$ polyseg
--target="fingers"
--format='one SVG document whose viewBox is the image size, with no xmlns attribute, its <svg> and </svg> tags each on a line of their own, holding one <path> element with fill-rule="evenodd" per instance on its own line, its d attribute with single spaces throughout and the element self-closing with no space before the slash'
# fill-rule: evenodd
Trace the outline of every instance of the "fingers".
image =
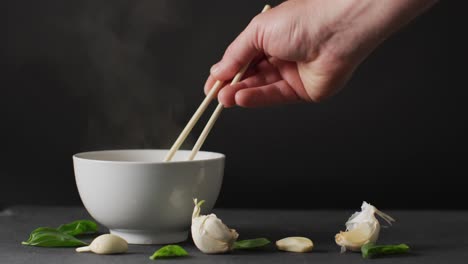
<svg viewBox="0 0 468 264">
<path fill-rule="evenodd" d="M 281 76 L 272 74 L 256 74 L 234 85 L 227 85 L 219 91 L 218 100 L 226 107 L 238 106 L 251 108 L 256 107 L 261 107 L 292 103 L 303 101 L 296 92 L 286 81 L 281 79 Z M 214 84 L 214 78 L 210 81 Z"/>
<path fill-rule="evenodd" d="M 204 89 L 205 95 L 207 95 L 214 85 L 216 81 L 216 79 L 212 76 L 210 75 L 206 81 L 205 84 Z"/>
<path fill-rule="evenodd" d="M 297 70 L 294 70 L 296 73 L 288 73 L 289 67 L 294 67 L 287 63 L 283 63 L 279 61 L 272 60 L 271 58 L 264 58 L 250 69 L 246 78 L 237 84 L 224 86 L 219 92 L 218 99 L 225 107 L 231 107 L 236 105 L 246 107 L 261 107 L 282 104 L 292 103 L 300 101 L 304 101 L 301 94 L 303 88 L 302 83 L 298 93 L 291 85 L 296 84 L 294 78 L 289 78 L 289 81 L 283 77 L 290 75 L 294 76 L 297 75 Z M 211 87 L 215 82 L 214 76 L 209 76 L 205 90 L 207 93 Z M 286 71 L 281 74 L 279 70 Z"/>
<path fill-rule="evenodd" d="M 246 83 L 242 82 L 243 83 L 238 83 L 233 85 L 229 85 L 225 87 L 220 91 L 218 96 L 218 100 L 223 106 L 227 108 L 232 107 L 236 105 L 235 98 L 235 94 L 240 90 L 245 89 L 249 87 Z"/>
<path fill-rule="evenodd" d="M 262 51 L 258 43 L 258 39 L 261 39 L 262 25 L 259 21 L 261 16 L 265 14 L 261 14 L 252 20 L 252 22 L 247 27 L 228 47 L 221 61 L 214 65 L 210 70 L 211 74 L 215 79 L 222 80 L 231 80 L 241 68 L 257 56 Z"/>
<path fill-rule="evenodd" d="M 235 98 L 235 94 L 240 90 L 252 87 L 256 87 L 261 86 L 279 81 L 281 77 L 277 70 L 266 60 L 260 62 L 247 73 L 247 77 L 242 81 L 236 84 L 232 85 L 227 85 L 219 92 L 218 99 L 225 107 L 231 107 L 236 105 Z"/>
<path fill-rule="evenodd" d="M 256 64 L 252 66 L 246 74 L 246 78 L 237 84 L 224 86 L 219 92 L 218 99 L 225 107 L 231 107 L 236 105 L 244 107 L 262 107 L 275 105 L 293 103 L 301 101 L 311 101 L 306 92 L 298 73 L 296 64 L 291 62 L 283 61 L 272 58 L 264 58 Z M 210 90 L 215 81 L 214 77 L 210 76 L 207 81 L 205 88 L 206 93 Z"/>
<path fill-rule="evenodd" d="M 263 61 L 265 60 L 265 58 L 263 54 L 258 54 L 252 61 L 249 68 L 247 70 L 244 74 L 243 78 L 245 79 L 255 74 L 259 71 L 258 65 Z M 216 80 L 211 74 L 207 79 L 203 88 L 206 96 L 213 87 L 216 82 Z M 223 87 L 220 89 L 224 89 Z"/>
<path fill-rule="evenodd" d="M 205 95 L 207 95 L 213 87 L 217 81 L 211 74 L 207 79 L 204 86 L 204 91 Z M 257 70 L 253 67 L 250 67 L 245 73 L 243 77 L 244 79 L 255 74 Z M 229 84 L 227 81 L 224 86 L 224 87 L 221 87 L 220 90 L 222 89 Z"/>
<path fill-rule="evenodd" d="M 268 59 L 269 64 L 273 65 L 281 75 L 282 79 L 286 80 L 289 85 L 294 88 L 294 90 L 298 95 L 302 99 L 307 102 L 312 102 L 312 101 L 307 92 L 302 81 L 298 71 L 297 64 L 292 62 L 281 60 L 272 57 Z"/>
<path fill-rule="evenodd" d="M 302 101 L 298 96 L 294 90 L 289 85 L 285 80 L 281 80 L 274 83 L 263 86 L 251 88 L 244 89 L 239 91 L 235 94 L 235 103 L 240 106 L 245 107 L 263 107 L 284 104 L 296 103 Z"/>
<path fill-rule="evenodd" d="M 218 99 L 225 107 L 231 107 L 236 105 L 235 96 L 238 91 L 252 87 L 262 86 L 266 84 L 268 82 L 267 81 L 264 76 L 258 74 L 258 75 L 253 76 L 239 83 L 233 85 L 229 85 L 225 87 L 219 92 Z"/>
</svg>

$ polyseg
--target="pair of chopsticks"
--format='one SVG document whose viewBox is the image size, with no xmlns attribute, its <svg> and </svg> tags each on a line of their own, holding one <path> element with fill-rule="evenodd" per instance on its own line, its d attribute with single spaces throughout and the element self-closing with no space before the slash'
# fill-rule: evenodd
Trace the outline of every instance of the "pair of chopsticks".
<svg viewBox="0 0 468 264">
<path fill-rule="evenodd" d="M 175 154 L 187 137 L 199 119 L 213 99 L 216 94 L 220 88 L 224 85 L 224 81 L 217 80 L 208 94 L 202 102 L 183 130 L 166 155 L 163 162 L 171 161 Z M 212 128 L 214 124 L 218 118 L 224 107 L 221 103 L 219 103 L 207 123 L 200 135 L 193 148 L 187 160 L 193 160 L 203 144 Z M 231 85 L 238 83 L 241 79 L 248 68 L 251 62 L 248 62 L 235 76 L 231 82 Z M 272 8 L 266 4 L 262 11 L 262 13 Z"/>
</svg>

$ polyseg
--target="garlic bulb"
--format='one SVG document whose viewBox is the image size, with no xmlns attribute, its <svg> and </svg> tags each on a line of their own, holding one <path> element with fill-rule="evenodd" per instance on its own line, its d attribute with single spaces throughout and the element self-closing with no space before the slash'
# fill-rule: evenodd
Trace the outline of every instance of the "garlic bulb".
<svg viewBox="0 0 468 264">
<path fill-rule="evenodd" d="M 89 246 L 81 247 L 76 249 L 77 252 L 87 252 L 91 251 L 97 254 L 111 254 L 124 253 L 128 250 L 128 246 L 127 241 L 120 237 L 112 234 L 105 234 L 100 236 L 99 236 L 93 240 Z"/>
<path fill-rule="evenodd" d="M 239 235 L 234 229 L 229 229 L 215 214 L 205 215 L 200 215 L 201 208 L 200 207 L 204 201 L 198 202 L 196 198 L 194 200 L 195 205 L 192 217 L 191 231 L 193 240 L 198 249 L 204 253 L 209 254 L 225 253 L 232 250 L 233 246 Z"/>
<path fill-rule="evenodd" d="M 345 252 L 346 250 L 359 251 L 363 245 L 369 242 L 375 243 L 379 236 L 380 228 L 380 224 L 375 215 L 376 214 L 380 216 L 384 220 L 391 225 L 394 219 L 388 215 L 378 210 L 377 208 L 364 201 L 361 207 L 361 212 L 356 212 L 350 217 L 346 223 L 346 232 L 340 231 L 335 237 L 336 243 L 341 246 L 341 252 Z"/>
</svg>

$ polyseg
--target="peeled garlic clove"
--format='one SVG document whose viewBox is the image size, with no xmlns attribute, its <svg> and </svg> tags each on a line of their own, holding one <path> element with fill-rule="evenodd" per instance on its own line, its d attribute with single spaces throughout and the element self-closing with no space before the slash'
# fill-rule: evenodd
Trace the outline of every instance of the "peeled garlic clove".
<svg viewBox="0 0 468 264">
<path fill-rule="evenodd" d="M 375 243 L 379 236 L 380 228 L 380 224 L 374 214 L 378 215 L 391 225 L 394 219 L 388 215 L 380 211 L 375 207 L 364 201 L 361 207 L 361 211 L 353 213 L 346 223 L 346 231 L 336 234 L 335 239 L 336 243 L 341 246 L 341 253 L 345 252 L 346 250 L 359 251 L 363 245 L 369 242 Z"/>
<path fill-rule="evenodd" d="M 356 251 L 360 251 L 361 247 L 365 244 L 371 242 L 375 242 L 378 237 L 378 223 L 373 225 L 368 223 L 361 223 L 352 230 L 351 231 L 341 232 L 335 236 L 335 242 L 342 247 L 342 252 L 347 250 Z"/>
<path fill-rule="evenodd" d="M 310 239 L 303 237 L 288 237 L 280 240 L 276 241 L 276 245 L 279 250 L 302 253 L 305 252 L 310 252 L 313 248 L 313 243 Z"/>
<path fill-rule="evenodd" d="M 235 242 L 239 235 L 234 229 L 229 229 L 215 214 L 205 215 L 200 215 L 200 207 L 203 201 L 199 202 L 194 198 L 195 208 L 192 217 L 192 222 L 191 231 L 193 240 L 198 249 L 204 253 L 209 254 L 225 253 L 232 250 Z"/>
<path fill-rule="evenodd" d="M 89 246 L 81 247 L 76 249 L 77 252 L 87 252 L 91 251 L 97 254 L 110 254 L 125 253 L 128 249 L 128 243 L 122 238 L 118 236 L 111 234 L 105 234 L 100 236 L 99 236 L 93 240 Z"/>
</svg>

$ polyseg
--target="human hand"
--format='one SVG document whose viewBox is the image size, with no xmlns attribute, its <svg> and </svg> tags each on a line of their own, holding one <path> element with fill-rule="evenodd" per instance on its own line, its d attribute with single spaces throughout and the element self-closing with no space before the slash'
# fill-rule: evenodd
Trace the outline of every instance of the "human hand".
<svg viewBox="0 0 468 264">
<path fill-rule="evenodd" d="M 227 85 L 220 90 L 217 98 L 226 108 L 236 105 L 246 107 L 258 107 L 299 102 L 318 102 L 334 94 L 342 88 L 349 79 L 356 68 L 386 37 L 432 4 L 434 0 L 409 0 L 405 1 L 385 0 L 376 1 L 370 0 L 291 0 L 255 17 L 247 27 L 227 49 L 221 61 L 212 67 L 210 75 L 205 85 L 205 90 L 207 94 L 216 80 L 230 80 L 246 64 L 251 60 L 254 60 L 242 81 L 234 85 Z"/>
</svg>

